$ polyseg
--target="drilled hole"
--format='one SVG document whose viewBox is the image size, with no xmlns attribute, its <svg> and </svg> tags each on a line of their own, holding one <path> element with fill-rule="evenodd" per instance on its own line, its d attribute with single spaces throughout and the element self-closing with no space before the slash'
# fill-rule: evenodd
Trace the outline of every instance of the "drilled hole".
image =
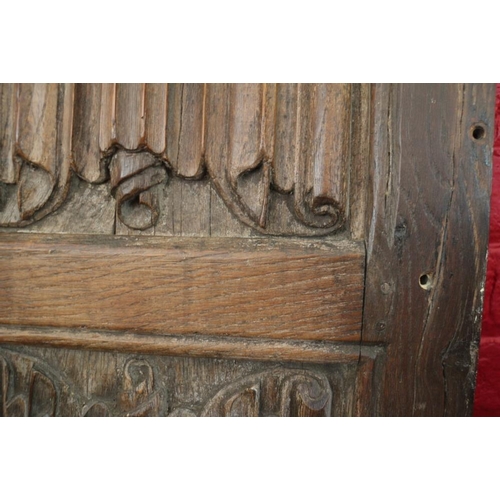
<svg viewBox="0 0 500 500">
<path fill-rule="evenodd" d="M 421 287 L 425 290 L 429 290 L 431 288 L 432 284 L 432 275 L 425 273 L 427 274 L 422 274 L 419 279 L 419 283 Z"/>
<path fill-rule="evenodd" d="M 481 140 L 485 138 L 486 134 L 486 130 L 484 126 L 479 124 L 472 126 L 472 133 L 471 131 L 472 137 L 476 140 Z"/>
</svg>

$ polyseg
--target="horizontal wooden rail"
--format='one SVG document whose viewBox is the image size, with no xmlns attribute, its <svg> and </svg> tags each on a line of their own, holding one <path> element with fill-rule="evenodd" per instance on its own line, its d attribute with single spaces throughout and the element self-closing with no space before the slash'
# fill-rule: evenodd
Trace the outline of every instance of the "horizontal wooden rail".
<svg viewBox="0 0 500 500">
<path fill-rule="evenodd" d="M 359 341 L 361 328 L 364 272 L 364 248 L 359 243 L 310 240 L 206 238 L 163 238 L 2 234 L 0 240 L 0 324 L 65 328 L 81 328 L 149 334 L 192 334 L 277 339 L 328 340 Z"/>
</svg>

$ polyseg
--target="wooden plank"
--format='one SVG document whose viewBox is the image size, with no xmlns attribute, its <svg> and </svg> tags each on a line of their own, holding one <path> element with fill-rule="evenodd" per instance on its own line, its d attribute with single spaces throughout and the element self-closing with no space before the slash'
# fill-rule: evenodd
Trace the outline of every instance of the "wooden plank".
<svg viewBox="0 0 500 500">
<path fill-rule="evenodd" d="M 381 382 L 383 392 L 381 414 L 397 416 L 471 415 L 478 340 L 481 322 L 482 290 L 486 262 L 495 85 L 377 85 L 375 90 L 371 172 L 373 184 L 367 216 L 367 270 L 363 338 L 363 342 L 388 342 L 387 360 Z M 475 140 L 471 132 L 476 127 L 482 127 L 483 137 Z"/>
<path fill-rule="evenodd" d="M 142 238 L 57 236 L 5 234 L 0 242 L 0 306 L 3 324 L 70 328 L 81 327 L 142 333 L 225 335 L 282 339 L 327 340 L 359 340 L 363 296 L 364 254 L 362 245 L 346 242 L 331 243 L 311 240 L 252 239 Z"/>
</svg>

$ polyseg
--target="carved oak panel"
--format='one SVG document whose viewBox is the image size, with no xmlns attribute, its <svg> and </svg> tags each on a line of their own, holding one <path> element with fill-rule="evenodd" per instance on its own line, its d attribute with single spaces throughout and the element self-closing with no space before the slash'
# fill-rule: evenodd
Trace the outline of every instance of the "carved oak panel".
<svg viewBox="0 0 500 500">
<path fill-rule="evenodd" d="M 116 200 L 116 218 L 130 228 L 144 230 L 157 224 L 165 201 L 158 198 L 158 186 L 168 184 L 172 175 L 192 182 L 208 178 L 218 194 L 237 218 L 260 233 L 273 234 L 322 235 L 348 228 L 349 213 L 353 211 L 354 226 L 361 217 L 364 206 L 360 196 L 363 165 L 357 159 L 367 139 L 366 131 L 351 128 L 351 121 L 366 112 L 366 96 L 358 85 L 342 84 L 3 84 L 0 88 L 0 183 L 4 184 L 0 209 L 0 226 L 24 227 L 55 211 L 67 199 L 72 171 L 88 183 L 109 183 L 111 194 Z"/>
<path fill-rule="evenodd" d="M 78 351 L 67 350 L 17 347 L 0 349 L 0 416 L 228 416 L 345 416 L 365 411 L 357 403 L 362 386 L 357 378 L 356 362 L 323 366 L 300 364 L 254 363 L 246 361 L 210 360 Z"/>
<path fill-rule="evenodd" d="M 0 412 L 5 415 L 280 415 L 464 415 L 471 414 L 487 243 L 494 86 L 477 84 L 1 84 L 0 89 L 0 344 Z"/>
</svg>

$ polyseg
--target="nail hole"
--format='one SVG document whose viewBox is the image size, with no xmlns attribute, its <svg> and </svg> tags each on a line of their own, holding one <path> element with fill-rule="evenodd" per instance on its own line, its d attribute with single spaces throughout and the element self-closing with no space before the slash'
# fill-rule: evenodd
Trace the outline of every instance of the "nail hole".
<svg viewBox="0 0 500 500">
<path fill-rule="evenodd" d="M 481 140 L 485 138 L 486 134 L 486 130 L 484 126 L 479 124 L 477 124 L 472 127 L 471 135 L 472 134 L 473 139 L 477 140 Z"/>
<path fill-rule="evenodd" d="M 432 275 L 428 274 L 422 274 L 419 279 L 419 283 L 421 287 L 425 290 L 429 290 L 432 286 Z"/>
</svg>

